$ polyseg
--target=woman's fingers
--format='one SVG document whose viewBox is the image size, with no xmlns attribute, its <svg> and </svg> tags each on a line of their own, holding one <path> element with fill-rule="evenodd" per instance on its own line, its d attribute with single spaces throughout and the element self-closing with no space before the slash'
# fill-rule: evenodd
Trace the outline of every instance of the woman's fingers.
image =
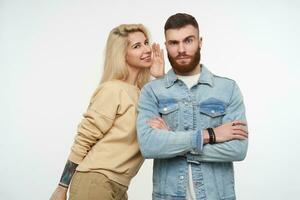
<svg viewBox="0 0 300 200">
<path fill-rule="evenodd" d="M 159 50 L 160 52 L 159 45 L 157 43 L 153 43 L 152 46 L 152 50 L 155 57 L 158 57 L 159 55 Z"/>
<path fill-rule="evenodd" d="M 161 57 L 163 64 L 164 62 L 164 52 L 162 48 L 160 51 L 160 59 Z"/>
<path fill-rule="evenodd" d="M 164 57 L 163 50 L 164 49 L 161 49 L 159 44 L 157 43 L 153 43 L 152 45 L 152 49 L 153 55 L 155 58 L 159 58 L 163 59 L 164 58 L 163 55 Z"/>
<path fill-rule="evenodd" d="M 156 46 L 154 42 L 151 46 L 152 53 L 153 57 L 156 57 Z"/>
<path fill-rule="evenodd" d="M 156 56 L 159 57 L 160 57 L 160 48 L 159 44 L 156 44 Z"/>
</svg>

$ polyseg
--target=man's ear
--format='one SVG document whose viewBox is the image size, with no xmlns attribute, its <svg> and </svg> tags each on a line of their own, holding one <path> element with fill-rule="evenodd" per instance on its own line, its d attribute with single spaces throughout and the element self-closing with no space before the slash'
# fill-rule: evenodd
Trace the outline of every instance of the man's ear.
<svg viewBox="0 0 300 200">
<path fill-rule="evenodd" d="M 200 37 L 199 40 L 199 47 L 201 50 L 202 44 L 202 37 Z"/>
</svg>

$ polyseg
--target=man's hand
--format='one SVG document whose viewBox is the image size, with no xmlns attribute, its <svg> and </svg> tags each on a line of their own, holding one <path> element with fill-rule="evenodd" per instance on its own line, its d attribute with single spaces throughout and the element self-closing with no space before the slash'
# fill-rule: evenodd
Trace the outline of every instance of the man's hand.
<svg viewBox="0 0 300 200">
<path fill-rule="evenodd" d="M 67 198 L 67 190 L 69 189 L 58 185 L 56 189 L 53 193 L 50 198 L 50 200 L 66 200 Z"/>
<path fill-rule="evenodd" d="M 246 122 L 238 120 L 235 121 L 226 123 L 215 128 L 214 129 L 216 139 L 216 143 L 227 142 L 225 141 L 236 140 L 240 140 L 247 139 L 248 137 L 248 133 L 247 126 Z M 204 130 L 204 144 L 207 144 L 209 141 L 209 135 L 207 130 Z"/>
<path fill-rule="evenodd" d="M 170 129 L 163 119 L 160 117 L 155 117 L 147 121 L 147 124 L 152 128 L 159 129 L 170 130 Z"/>
<path fill-rule="evenodd" d="M 226 123 L 215 128 L 214 129 L 215 134 L 216 138 L 216 143 L 219 143 L 228 141 L 233 140 L 240 140 L 247 139 L 248 137 L 248 133 L 247 126 L 246 122 L 238 120 L 235 121 Z M 151 128 L 167 130 L 171 130 L 170 129 L 163 119 L 160 117 L 155 117 L 147 121 L 147 123 Z M 209 135 L 206 129 L 204 132 L 204 142 L 206 145 L 209 141 Z"/>
</svg>

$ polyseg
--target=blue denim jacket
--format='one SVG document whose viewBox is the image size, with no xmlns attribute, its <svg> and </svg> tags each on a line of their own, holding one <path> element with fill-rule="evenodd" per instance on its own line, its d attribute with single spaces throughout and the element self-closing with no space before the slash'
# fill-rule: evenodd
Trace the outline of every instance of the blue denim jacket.
<svg viewBox="0 0 300 200">
<path fill-rule="evenodd" d="M 182 200 L 186 198 L 186 189 L 188 182 L 188 163 L 191 163 L 192 169 L 194 188 L 197 199 L 218 200 L 231 200 L 235 199 L 233 161 L 242 161 L 246 156 L 248 140 L 233 140 L 228 142 L 213 144 L 203 144 L 202 130 L 209 127 L 216 127 L 224 123 L 235 120 L 242 120 L 246 121 L 245 112 L 242 95 L 237 85 L 233 80 L 212 74 L 206 67 L 202 65 L 202 70 L 197 84 L 190 89 L 178 78 L 172 69 L 164 77 L 152 81 L 144 86 L 141 92 L 138 109 L 137 130 L 140 147 L 142 153 L 145 158 L 154 158 L 153 175 L 153 194 L 152 196 L 154 200 Z M 166 122 L 171 129 L 171 131 L 150 128 L 146 121 L 156 116 L 161 116 Z"/>
</svg>

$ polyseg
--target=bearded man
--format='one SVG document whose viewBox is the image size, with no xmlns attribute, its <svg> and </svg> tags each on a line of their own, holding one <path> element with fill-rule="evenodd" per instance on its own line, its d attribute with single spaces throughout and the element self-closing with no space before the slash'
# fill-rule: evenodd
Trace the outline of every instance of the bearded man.
<svg viewBox="0 0 300 200">
<path fill-rule="evenodd" d="M 202 40 L 197 22 L 193 16 L 182 13 L 178 13 L 168 18 L 165 24 L 165 44 L 172 69 L 163 77 L 149 82 L 141 91 L 138 110 L 137 131 L 141 152 L 144 158 L 154 158 L 153 175 L 153 188 L 152 199 L 157 200 L 186 200 L 202 199 L 213 200 L 235 200 L 233 162 L 243 160 L 246 155 L 248 143 L 248 135 L 243 97 L 235 81 L 227 78 L 214 75 L 204 65 L 200 63 Z"/>
</svg>

